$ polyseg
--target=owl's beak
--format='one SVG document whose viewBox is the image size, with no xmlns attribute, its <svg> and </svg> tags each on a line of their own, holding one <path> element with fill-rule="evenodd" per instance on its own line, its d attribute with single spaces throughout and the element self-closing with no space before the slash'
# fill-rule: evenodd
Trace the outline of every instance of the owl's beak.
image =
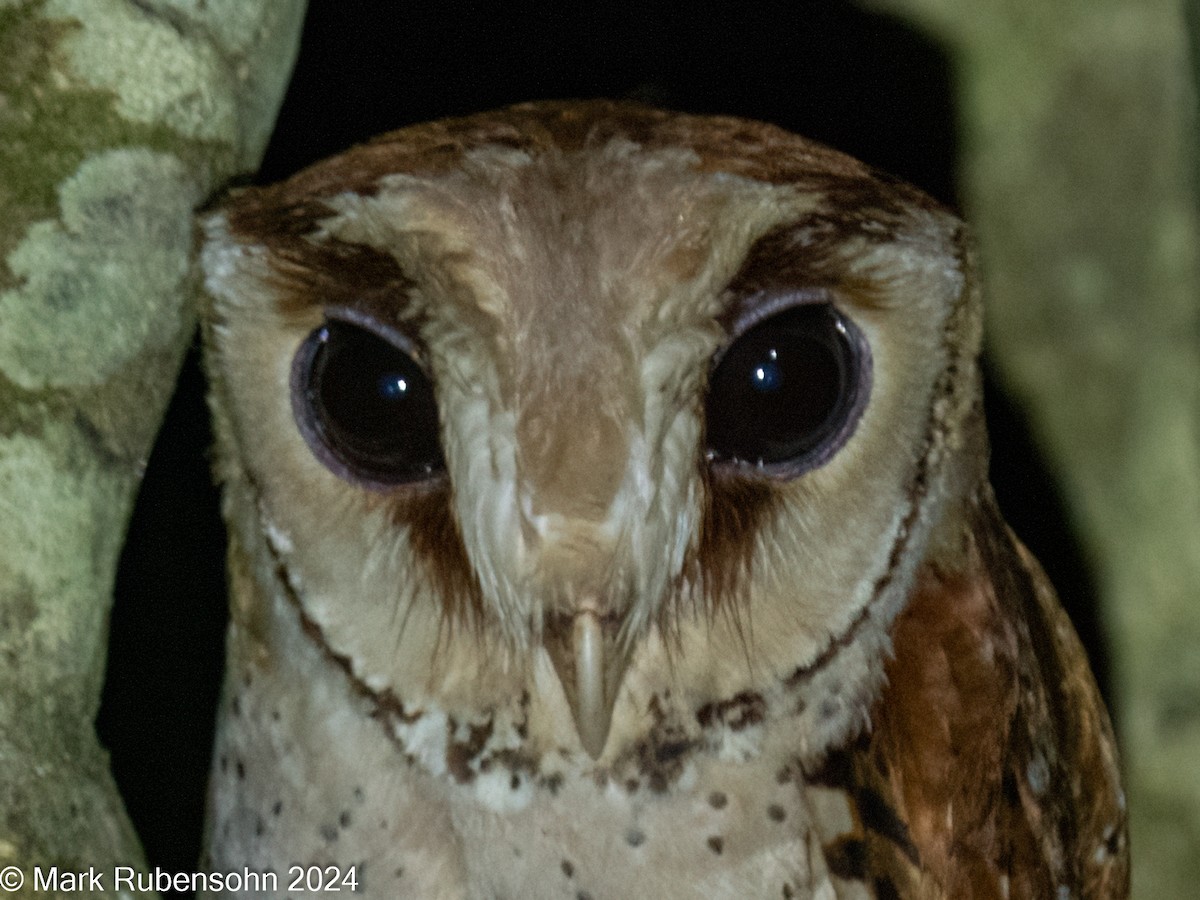
<svg viewBox="0 0 1200 900">
<path fill-rule="evenodd" d="M 568 699 L 581 743 L 592 759 L 598 759 L 603 751 L 610 730 L 614 705 L 629 655 L 619 646 L 617 617 L 598 613 L 592 610 L 581 610 L 569 616 L 558 616 L 546 621 L 545 644 Z"/>
</svg>

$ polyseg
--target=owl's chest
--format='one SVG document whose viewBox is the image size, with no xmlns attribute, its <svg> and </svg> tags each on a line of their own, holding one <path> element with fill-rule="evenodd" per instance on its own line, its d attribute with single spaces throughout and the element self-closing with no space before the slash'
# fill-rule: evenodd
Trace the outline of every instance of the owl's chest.
<svg viewBox="0 0 1200 900">
<path fill-rule="evenodd" d="M 597 775 L 562 781 L 553 794 L 535 797 L 521 809 L 498 810 L 465 790 L 449 798 L 450 819 L 461 846 L 468 898 L 616 898 L 637 897 L 692 898 L 866 897 L 870 895 L 831 874 L 824 855 L 822 830 L 849 816 L 845 798 L 832 790 L 819 797 L 768 768 L 766 761 L 723 765 L 705 761 L 690 765 L 677 782 L 660 792 Z"/>
<path fill-rule="evenodd" d="M 296 658 L 268 667 L 230 668 L 211 786 L 207 863 L 216 871 L 276 872 L 280 881 L 248 896 L 295 896 L 287 889 L 296 866 L 351 874 L 356 895 L 369 897 L 484 898 L 691 898 L 867 897 L 863 885 L 841 879 L 825 856 L 831 840 L 854 825 L 844 792 L 808 783 L 790 757 L 768 741 L 755 759 L 730 761 L 693 753 L 667 784 L 596 766 L 562 769 L 551 776 L 502 757 L 468 776 L 448 770 L 435 772 L 401 748 L 379 719 L 354 708 L 335 682 L 313 681 L 307 691 L 284 690 L 290 669 L 317 662 Z"/>
</svg>

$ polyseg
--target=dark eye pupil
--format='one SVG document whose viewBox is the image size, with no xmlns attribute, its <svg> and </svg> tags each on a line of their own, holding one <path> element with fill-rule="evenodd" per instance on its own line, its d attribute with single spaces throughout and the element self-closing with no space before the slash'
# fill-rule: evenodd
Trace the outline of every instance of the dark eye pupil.
<svg viewBox="0 0 1200 900">
<path fill-rule="evenodd" d="M 707 407 L 707 435 L 710 452 L 718 460 L 788 465 L 795 474 L 822 463 L 843 442 L 860 410 L 867 380 L 865 367 L 870 363 L 864 344 L 853 325 L 828 304 L 807 304 L 789 308 L 759 323 L 735 339 L 722 356 L 710 379 Z"/>
<path fill-rule="evenodd" d="M 337 474 L 352 481 L 394 484 L 419 480 L 442 468 L 437 409 L 430 382 L 415 361 L 388 340 L 363 327 L 334 319 L 312 333 L 302 346 L 293 365 L 293 406 L 300 430 L 318 458 Z"/>
</svg>

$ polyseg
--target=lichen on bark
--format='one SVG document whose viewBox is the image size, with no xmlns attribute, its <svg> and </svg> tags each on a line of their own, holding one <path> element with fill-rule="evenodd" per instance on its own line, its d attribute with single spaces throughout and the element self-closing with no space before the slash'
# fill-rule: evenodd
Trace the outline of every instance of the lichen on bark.
<svg viewBox="0 0 1200 900">
<path fill-rule="evenodd" d="M 257 165 L 294 58 L 304 0 L 138 0 L 0 0 L 0 402 L 0 868 L 15 864 L 28 876 L 17 896 L 33 896 L 34 865 L 80 869 L 142 864 L 138 842 L 125 814 L 93 727 L 103 677 L 107 620 L 115 566 L 134 493 L 193 325 L 192 209 L 233 175 Z"/>
</svg>

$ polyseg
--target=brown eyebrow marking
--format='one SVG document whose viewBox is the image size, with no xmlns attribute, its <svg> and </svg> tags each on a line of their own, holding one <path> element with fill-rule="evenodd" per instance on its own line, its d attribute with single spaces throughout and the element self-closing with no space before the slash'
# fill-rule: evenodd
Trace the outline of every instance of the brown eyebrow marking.
<svg viewBox="0 0 1200 900">
<path fill-rule="evenodd" d="M 419 335 L 423 319 L 412 302 L 415 284 L 393 256 L 381 249 L 332 237 L 319 231 L 321 221 L 337 214 L 333 209 L 320 201 L 306 201 L 282 208 L 263 203 L 264 192 L 246 192 L 227 205 L 225 213 L 231 232 L 249 243 L 267 248 L 275 310 L 286 320 L 311 326 L 316 312 L 339 307 L 355 309 L 403 334 L 416 349 L 424 347 Z"/>
<path fill-rule="evenodd" d="M 290 318 L 304 313 L 315 307 L 343 306 L 356 308 L 397 327 L 406 320 L 407 300 L 414 285 L 393 257 L 383 250 L 330 238 L 323 241 L 301 241 L 294 245 L 273 248 L 271 263 L 275 285 L 280 291 L 275 305 L 281 314 Z"/>
<path fill-rule="evenodd" d="M 276 306 L 284 316 L 301 314 L 314 306 L 357 305 L 354 301 L 371 302 L 389 294 L 400 298 L 411 289 L 412 283 L 391 255 L 382 250 L 361 244 L 348 242 L 320 233 L 321 221 L 337 216 L 337 211 L 319 199 L 303 199 L 278 203 L 280 189 L 290 181 L 270 188 L 250 189 L 232 196 L 222 208 L 232 236 L 247 244 L 261 246 L 268 250 L 275 283 L 281 294 Z"/>
<path fill-rule="evenodd" d="M 707 173 L 725 172 L 771 184 L 789 184 L 823 198 L 822 210 L 804 220 L 775 230 L 755 243 L 730 291 L 741 298 L 761 287 L 789 283 L 818 287 L 840 275 L 836 248 L 840 239 L 849 232 L 890 241 L 907 219 L 906 209 L 938 206 L 923 194 L 840 153 L 769 124 L 718 116 L 689 116 L 618 101 L 528 103 L 488 113 L 415 125 L 385 134 L 302 171 L 282 183 L 235 193 L 223 206 L 231 231 L 239 240 L 271 249 L 280 278 L 282 312 L 304 314 L 314 306 L 336 304 L 362 307 L 390 292 L 391 296 L 368 310 L 395 325 L 404 320 L 402 304 L 411 285 L 394 261 L 381 251 L 339 241 L 320 233 L 321 221 L 336 214 L 327 201 L 340 194 L 376 195 L 385 177 L 402 173 L 433 179 L 459 168 L 471 151 L 486 147 L 507 147 L 533 156 L 591 152 L 617 141 L 628 141 L 650 151 L 666 148 L 691 150 L 695 155 L 694 170 Z M 863 294 L 869 303 L 870 285 L 863 283 Z"/>
<path fill-rule="evenodd" d="M 857 304 L 872 307 L 884 306 L 887 295 L 886 288 L 866 275 L 850 272 L 845 261 L 847 239 L 858 238 L 879 244 L 895 242 L 912 224 L 912 216 L 899 204 L 897 195 L 877 188 L 835 179 L 822 189 L 826 209 L 770 230 L 751 246 L 741 266 L 727 287 L 724 309 L 717 319 L 727 333 L 763 296 L 785 290 L 816 290 L 836 288 L 838 293 L 853 296 Z M 840 206 L 855 201 L 861 205 Z"/>
</svg>

